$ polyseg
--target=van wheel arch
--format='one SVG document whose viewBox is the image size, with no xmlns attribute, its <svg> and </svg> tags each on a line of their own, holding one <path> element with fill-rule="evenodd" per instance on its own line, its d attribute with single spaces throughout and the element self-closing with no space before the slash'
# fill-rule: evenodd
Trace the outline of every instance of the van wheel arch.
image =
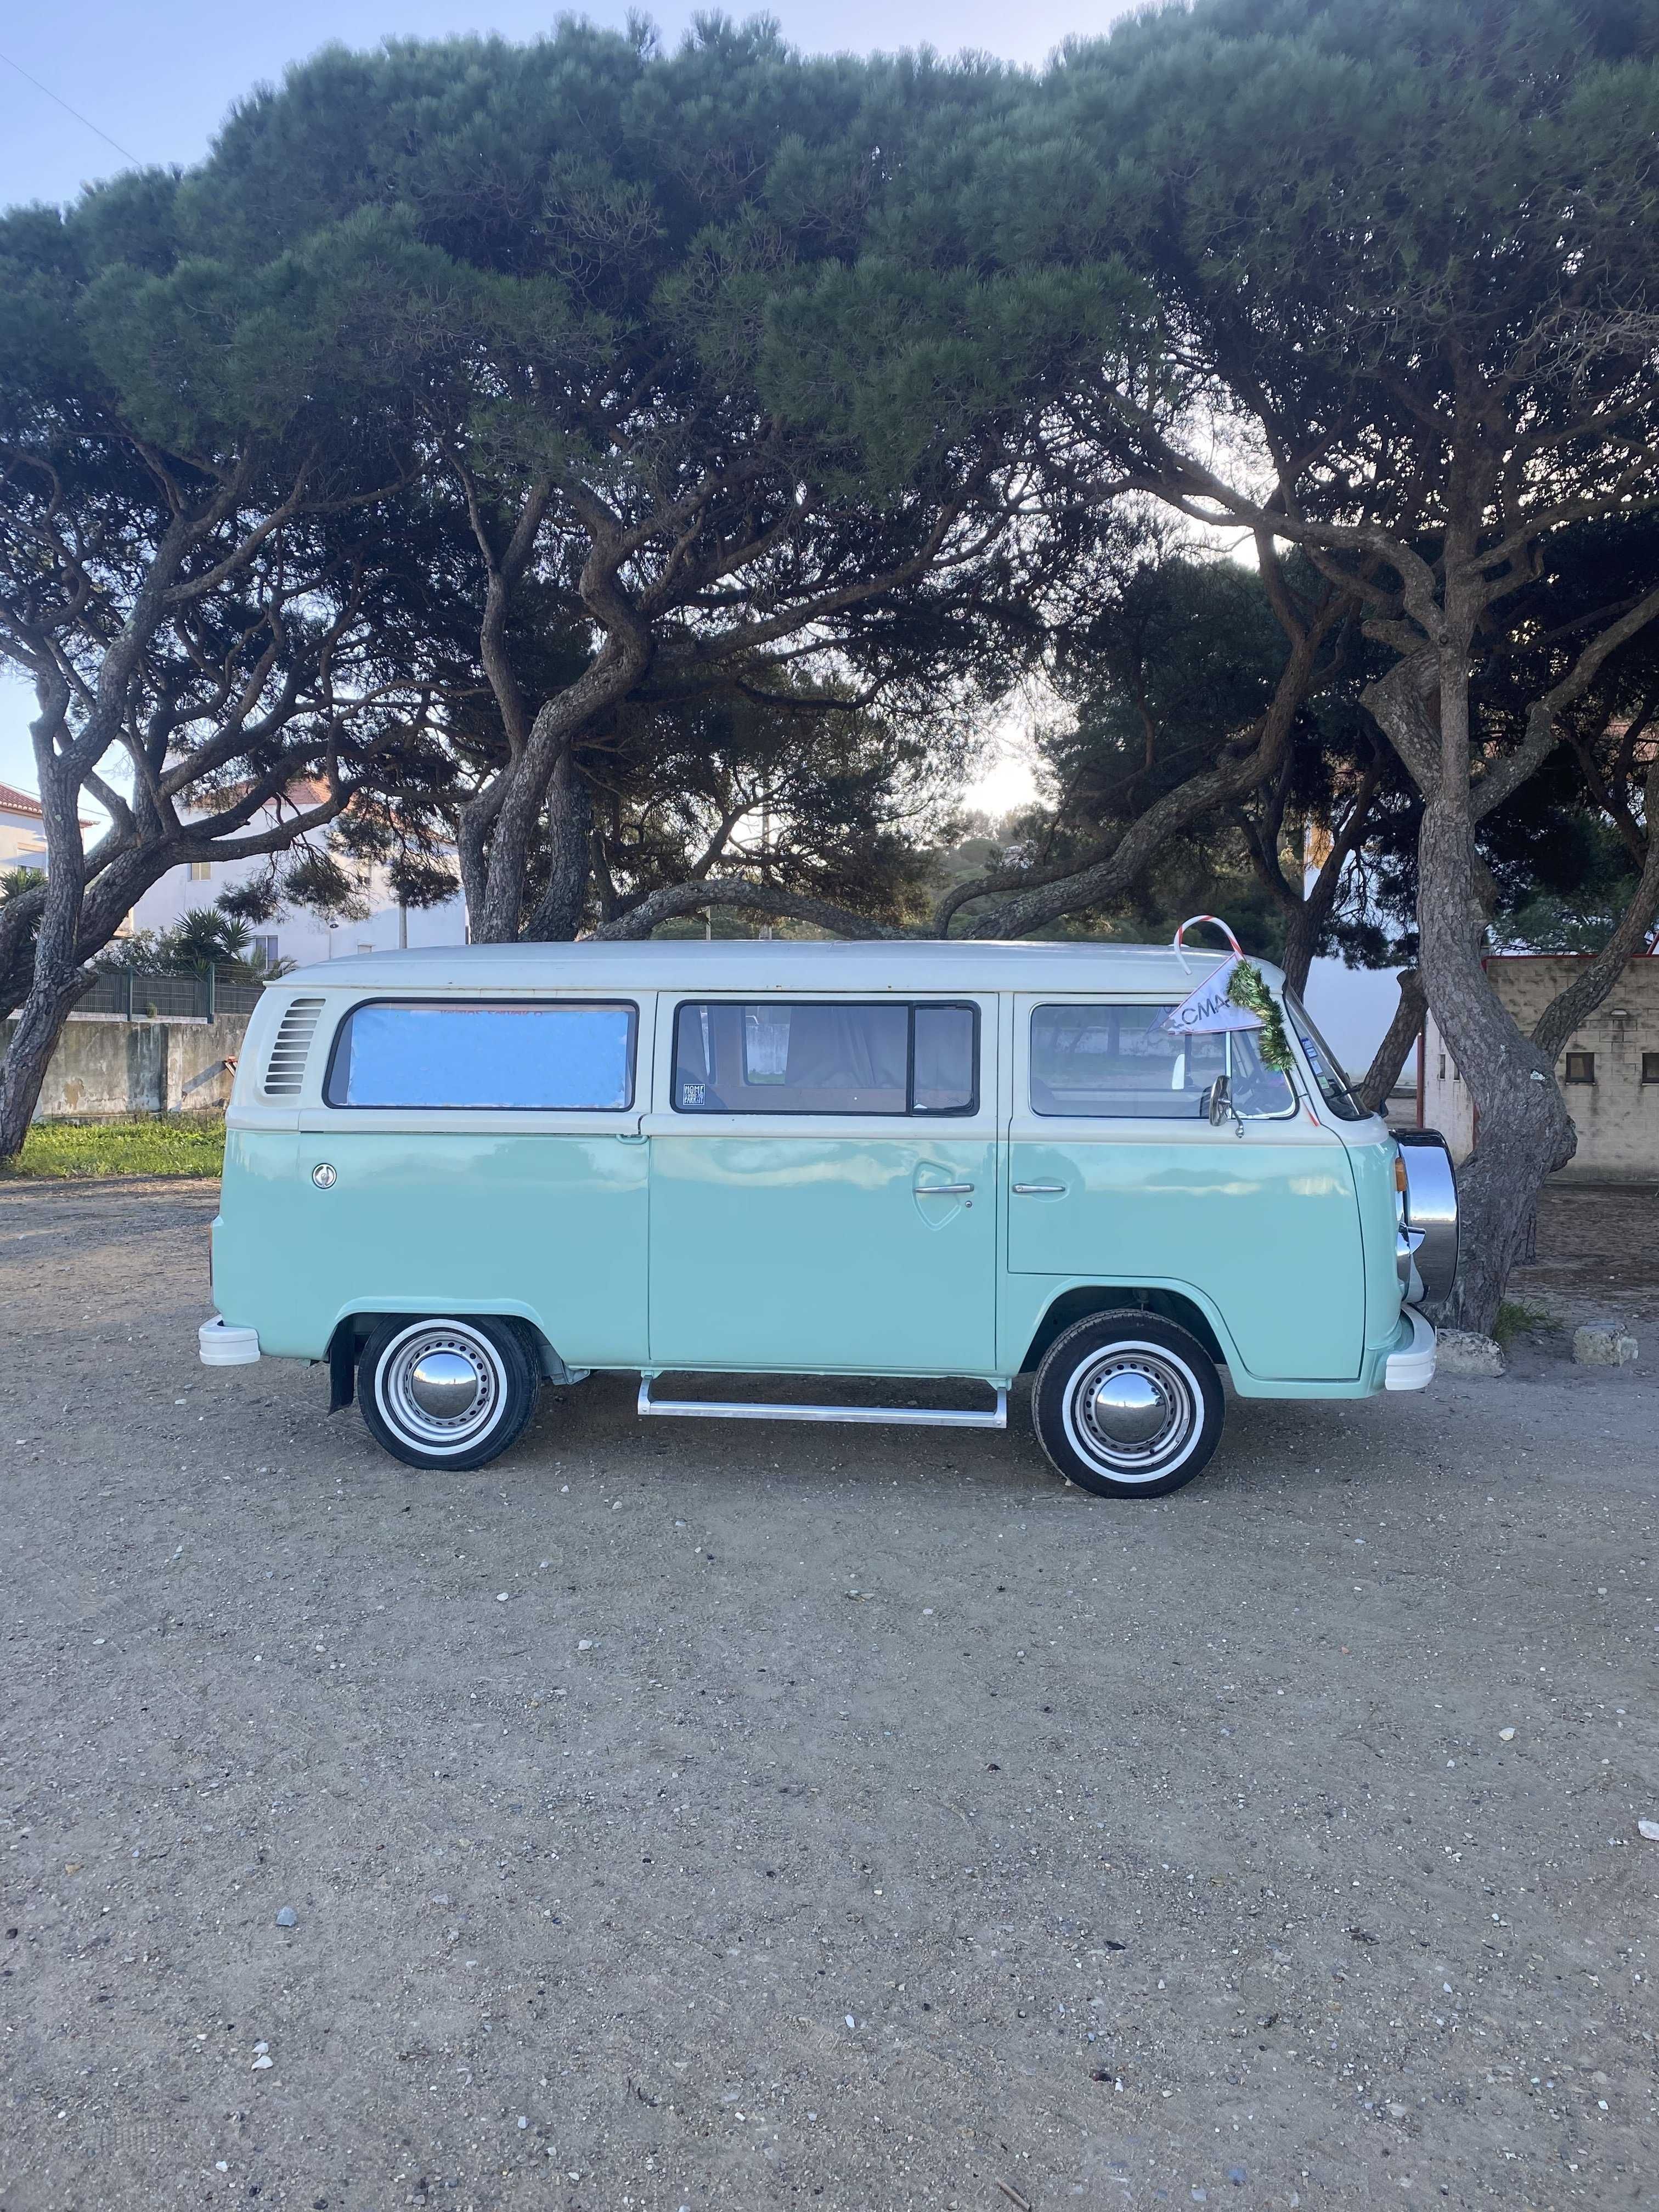
<svg viewBox="0 0 1659 2212">
<path fill-rule="evenodd" d="M 1091 1285 L 1075 1287 L 1058 1296 L 1044 1314 L 1020 1364 L 1019 1373 L 1035 1373 L 1051 1345 L 1068 1328 L 1095 1314 L 1132 1307 L 1165 1319 L 1188 1331 L 1218 1366 L 1228 1365 L 1228 1355 L 1209 1319 L 1196 1302 L 1179 1292 L 1124 1285 Z"/>
<path fill-rule="evenodd" d="M 330 1413 L 351 1406 L 356 1395 L 356 1370 L 366 1344 L 382 1326 L 396 1319 L 416 1320 L 422 1316 L 416 1313 L 398 1314 L 368 1310 L 343 1316 L 332 1332 L 325 1356 L 330 1368 L 331 1383 Z M 547 1337 L 535 1325 L 520 1316 L 507 1315 L 483 1315 L 476 1316 L 513 1329 L 521 1339 L 535 1370 L 541 1377 L 556 1383 L 567 1383 L 577 1378 Z"/>
</svg>

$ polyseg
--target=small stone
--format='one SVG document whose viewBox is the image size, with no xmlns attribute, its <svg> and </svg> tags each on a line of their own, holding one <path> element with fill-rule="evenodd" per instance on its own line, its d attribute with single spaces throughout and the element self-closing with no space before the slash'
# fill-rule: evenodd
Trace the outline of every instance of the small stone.
<svg viewBox="0 0 1659 2212">
<path fill-rule="evenodd" d="M 451 1899 L 448 1894 L 441 1893 L 433 1894 L 432 1901 L 434 1905 L 447 1909 L 451 1905 Z"/>
<path fill-rule="evenodd" d="M 580 1651 L 586 1651 L 593 1648 L 593 1639 L 583 1638 L 578 1640 L 576 1648 Z"/>
<path fill-rule="evenodd" d="M 1509 1726 L 1498 1730 L 1498 1737 L 1499 1741 L 1506 1743 L 1510 1741 L 1515 1738 L 1516 1731 L 1514 1726 Z"/>
<path fill-rule="evenodd" d="M 1397 2120 L 1403 2119 L 1407 2117 L 1407 2108 L 1405 2105 L 1396 2102 L 1389 2102 L 1385 2107 L 1389 2116 Z"/>
<path fill-rule="evenodd" d="M 505 1590 L 496 1595 L 496 1601 L 501 1604 L 509 1601 L 510 1593 Z"/>
<path fill-rule="evenodd" d="M 262 2054 L 269 2050 L 268 2041 L 263 2039 L 256 2042 L 253 2047 L 256 2054 Z"/>
<path fill-rule="evenodd" d="M 1638 1833 L 1645 1839 L 1656 1841 L 1659 1841 L 1659 1820 L 1644 1818 L 1638 1820 Z"/>
<path fill-rule="evenodd" d="M 1506 1371 L 1506 1362 L 1501 1346 L 1491 1337 L 1472 1331 L 1450 1329 L 1439 1331 L 1437 1342 L 1437 1373 L 1464 1378 L 1492 1379 L 1502 1376 Z"/>
<path fill-rule="evenodd" d="M 219 2172 L 228 2172 L 228 2161 L 223 2160 L 216 2160 L 215 2170 Z"/>
<path fill-rule="evenodd" d="M 252 2070 L 261 2070 L 271 2068 L 274 2062 L 269 2055 L 262 2055 L 252 2059 Z"/>
<path fill-rule="evenodd" d="M 1638 1356 L 1638 1342 L 1615 1322 L 1596 1322 L 1577 1327 L 1573 1335 L 1572 1355 L 1575 1364 L 1600 1366 L 1620 1366 L 1635 1362 Z"/>
<path fill-rule="evenodd" d="M 275 1917 L 276 1924 L 281 1928 L 292 1929 L 297 1925 L 297 1914 L 294 1908 L 286 1905 L 277 1910 Z"/>
</svg>

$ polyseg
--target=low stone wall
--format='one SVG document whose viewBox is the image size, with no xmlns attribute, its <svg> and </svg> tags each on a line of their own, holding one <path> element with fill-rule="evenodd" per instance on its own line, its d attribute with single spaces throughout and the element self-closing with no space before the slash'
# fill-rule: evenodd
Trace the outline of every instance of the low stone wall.
<svg viewBox="0 0 1659 2212">
<path fill-rule="evenodd" d="M 71 1015 L 51 1065 L 35 1118 L 66 1116 L 97 1117 L 222 1108 L 228 1101 L 233 1074 L 224 1065 L 239 1054 L 247 1025 L 246 1015 L 225 1016 L 209 1022 L 196 1020 L 127 1021 L 118 1017 Z M 7 1023 L 0 1036 L 9 1040 L 12 1024 Z"/>
</svg>

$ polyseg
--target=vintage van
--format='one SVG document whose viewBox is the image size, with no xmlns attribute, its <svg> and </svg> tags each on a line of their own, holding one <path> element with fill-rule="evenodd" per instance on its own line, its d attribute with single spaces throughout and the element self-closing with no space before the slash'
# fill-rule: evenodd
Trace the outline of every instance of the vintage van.
<svg viewBox="0 0 1659 2212">
<path fill-rule="evenodd" d="M 1305 1012 L 1271 968 L 1295 1064 L 1269 1066 L 1257 1031 L 1180 1036 L 1165 1019 L 1218 966 L 1218 951 L 1075 943 L 662 941 L 441 948 L 346 958 L 286 976 L 264 993 L 237 1068 L 212 1261 L 217 1316 L 201 1328 L 202 1358 L 229 1365 L 270 1355 L 329 1364 L 334 1408 L 356 1399 L 377 1441 L 412 1466 L 474 1468 L 506 1449 L 526 1425 L 542 1379 L 573 1382 L 599 1369 L 638 1372 L 640 1413 L 1004 1427 L 1011 1384 L 1030 1371 L 1036 1432 L 1061 1474 L 1101 1494 L 1160 1495 L 1189 1480 L 1210 1458 L 1223 1426 L 1222 1369 L 1241 1397 L 1346 1398 L 1427 1385 L 1435 1335 L 1413 1301 L 1444 1295 L 1456 1262 L 1455 1189 L 1438 1139 L 1404 1144 L 1359 1106 Z M 673 1375 L 904 1379 L 888 1407 L 663 1394 Z M 991 1405 L 931 1408 L 916 1382 L 948 1376 L 985 1385 Z"/>
</svg>

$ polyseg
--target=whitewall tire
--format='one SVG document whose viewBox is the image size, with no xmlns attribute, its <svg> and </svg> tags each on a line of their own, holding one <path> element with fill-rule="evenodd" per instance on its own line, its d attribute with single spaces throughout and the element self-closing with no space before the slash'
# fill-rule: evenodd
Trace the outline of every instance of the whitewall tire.
<svg viewBox="0 0 1659 2212">
<path fill-rule="evenodd" d="M 357 1393 L 366 1424 L 382 1448 L 406 1463 L 422 1468 L 471 1468 L 494 1460 L 519 1437 L 533 1412 L 538 1385 L 538 1370 L 520 1331 L 510 1322 L 472 1316 L 411 1319 L 402 1316 L 382 1324 L 369 1339 L 360 1358 Z"/>
<path fill-rule="evenodd" d="M 1037 1371 L 1032 1395 L 1033 1422 L 1042 1449 L 1060 1472 L 1073 1482 L 1105 1497 L 1159 1496 L 1179 1488 L 1202 1470 L 1216 1448 L 1224 1419 L 1224 1398 L 1214 1364 L 1191 1333 L 1155 1314 L 1126 1309 L 1091 1315 L 1066 1329 L 1049 1347 Z"/>
</svg>

